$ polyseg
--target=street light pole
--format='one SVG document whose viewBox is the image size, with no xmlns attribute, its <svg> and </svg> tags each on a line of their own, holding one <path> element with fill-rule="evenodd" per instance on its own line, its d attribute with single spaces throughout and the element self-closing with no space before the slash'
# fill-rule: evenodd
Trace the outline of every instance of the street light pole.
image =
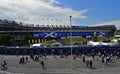
<svg viewBox="0 0 120 74">
<path fill-rule="evenodd" d="M 71 20 L 72 16 L 68 16 L 70 17 L 70 37 L 71 49 L 71 57 L 73 55 L 72 50 L 72 24 Z"/>
<path fill-rule="evenodd" d="M 71 20 L 72 16 L 69 16 L 70 20 L 70 40 L 71 46 L 70 44 L 71 48 L 71 71 L 72 69 L 72 64 L 73 56 L 72 43 L 72 24 Z"/>
</svg>

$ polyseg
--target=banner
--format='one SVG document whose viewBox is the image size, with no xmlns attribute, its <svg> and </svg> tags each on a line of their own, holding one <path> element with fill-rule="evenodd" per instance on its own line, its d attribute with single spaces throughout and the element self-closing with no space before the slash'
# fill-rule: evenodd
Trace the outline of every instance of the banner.
<svg viewBox="0 0 120 74">
<path fill-rule="evenodd" d="M 97 37 L 98 36 L 102 36 L 109 37 L 110 36 L 110 32 L 34 32 L 34 38 L 56 38 L 67 37 L 74 36 L 72 37 L 79 36 L 94 36 L 95 33 Z"/>
</svg>

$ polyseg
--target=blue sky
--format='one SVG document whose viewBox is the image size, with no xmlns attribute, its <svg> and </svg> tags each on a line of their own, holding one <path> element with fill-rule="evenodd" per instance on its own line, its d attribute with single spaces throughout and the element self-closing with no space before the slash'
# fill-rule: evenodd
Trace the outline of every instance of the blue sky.
<svg viewBox="0 0 120 74">
<path fill-rule="evenodd" d="M 38 24 L 43 25 L 43 24 L 46 25 L 69 25 L 69 16 L 72 16 L 72 24 L 74 25 L 85 26 L 83 25 L 90 26 L 102 24 L 103 25 L 107 24 L 109 25 L 114 24 L 118 27 L 116 28 L 120 28 L 120 14 L 119 16 L 120 10 L 119 11 L 120 4 L 119 6 L 120 0 L 0 0 L 0 19 L 7 19 L 11 20 L 20 21 L 26 23 Z"/>
<path fill-rule="evenodd" d="M 120 10 L 119 11 L 120 3 L 119 5 L 120 1 L 120 0 L 58 0 L 62 3 L 58 6 L 64 7 L 62 8 L 66 7 L 71 8 L 75 10 L 79 10 L 86 9 L 87 11 L 84 15 L 88 16 L 87 17 L 86 19 L 79 19 L 77 20 L 79 25 L 80 22 L 80 24 L 89 25 L 96 24 L 104 22 L 114 21 L 116 20 L 120 20 L 120 14 L 119 16 Z"/>
</svg>

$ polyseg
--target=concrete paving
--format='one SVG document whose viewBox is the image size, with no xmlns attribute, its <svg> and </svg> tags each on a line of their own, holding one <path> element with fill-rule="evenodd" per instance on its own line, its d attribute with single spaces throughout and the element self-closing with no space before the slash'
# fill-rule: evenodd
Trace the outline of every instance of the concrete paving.
<svg viewBox="0 0 120 74">
<path fill-rule="evenodd" d="M 93 62 L 93 68 L 91 69 L 85 67 L 85 63 L 83 63 L 81 58 L 79 58 L 76 60 L 71 59 L 71 57 L 69 57 L 69 59 L 64 58 L 60 58 L 58 55 L 57 58 L 55 58 L 52 56 L 47 56 L 47 58 L 46 59 L 42 59 L 45 63 L 45 68 L 47 69 L 43 70 L 41 66 L 40 61 L 34 61 L 31 59 L 28 60 L 30 61 L 26 64 L 22 64 L 24 65 L 19 64 L 19 56 L 8 56 L 0 55 L 0 61 L 5 60 L 7 61 L 8 69 L 5 71 L 0 70 L 0 74 L 120 74 L 120 59 L 113 59 L 108 65 L 104 65 L 100 62 L 102 61 L 99 61 L 93 60 L 94 64 Z M 87 57 L 88 59 L 92 59 L 91 57 Z"/>
</svg>

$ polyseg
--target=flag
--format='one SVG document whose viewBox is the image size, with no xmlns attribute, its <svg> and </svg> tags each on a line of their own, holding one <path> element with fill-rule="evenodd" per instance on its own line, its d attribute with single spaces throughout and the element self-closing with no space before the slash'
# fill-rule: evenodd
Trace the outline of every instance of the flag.
<svg viewBox="0 0 120 74">
<path fill-rule="evenodd" d="M 41 43 L 40 39 L 38 39 L 38 43 Z"/>
<path fill-rule="evenodd" d="M 66 28 L 65 24 L 64 27 L 65 28 Z"/>
<path fill-rule="evenodd" d="M 53 24 L 52 26 L 51 24 L 51 28 L 54 28 Z"/>
<path fill-rule="evenodd" d="M 28 44 L 32 43 L 30 42 L 32 41 L 28 40 Z"/>
<path fill-rule="evenodd" d="M 44 43 L 44 40 L 42 38 L 42 43 Z"/>
<path fill-rule="evenodd" d="M 60 25 L 60 28 L 62 28 L 62 25 Z"/>
<path fill-rule="evenodd" d="M 41 26 L 44 27 L 44 25 Z"/>
<path fill-rule="evenodd" d="M 56 25 L 56 28 L 58 28 L 58 25 Z"/>
<path fill-rule="evenodd" d="M 48 28 L 51 26 L 47 25 Z"/>
<path fill-rule="evenodd" d="M 44 42 L 46 42 L 46 39 L 44 39 Z"/>
<path fill-rule="evenodd" d="M 39 27 L 41 25 L 37 24 L 36 27 Z"/>
<path fill-rule="evenodd" d="M 37 43 L 37 39 L 35 39 L 35 43 Z"/>
<path fill-rule="evenodd" d="M 34 39 L 32 39 L 32 44 L 34 44 Z"/>
</svg>

